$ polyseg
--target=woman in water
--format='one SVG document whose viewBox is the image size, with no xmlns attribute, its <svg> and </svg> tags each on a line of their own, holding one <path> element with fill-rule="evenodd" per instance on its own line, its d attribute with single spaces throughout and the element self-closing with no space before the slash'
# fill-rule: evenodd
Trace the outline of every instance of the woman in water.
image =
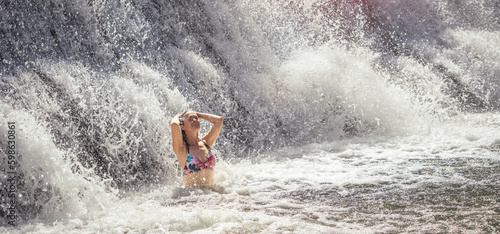
<svg viewBox="0 0 500 234">
<path fill-rule="evenodd" d="M 184 185 L 190 187 L 202 187 L 208 185 L 213 185 L 214 181 L 214 173 L 213 169 L 215 165 L 215 157 L 211 151 L 213 145 L 218 137 L 222 127 L 223 117 L 214 115 L 201 113 L 189 110 L 181 114 L 177 115 L 171 120 L 172 142 L 173 149 L 180 165 L 183 170 L 184 180 Z M 199 136 L 200 124 L 200 118 L 213 124 L 207 134 L 200 138 Z"/>
</svg>

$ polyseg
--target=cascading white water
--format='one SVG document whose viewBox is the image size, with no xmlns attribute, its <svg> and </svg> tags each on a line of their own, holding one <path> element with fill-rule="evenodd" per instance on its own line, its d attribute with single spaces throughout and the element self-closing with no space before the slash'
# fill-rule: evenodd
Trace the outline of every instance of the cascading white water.
<svg viewBox="0 0 500 234">
<path fill-rule="evenodd" d="M 263 211 L 268 219 L 240 227 L 242 232 L 254 230 L 280 232 L 284 230 L 265 225 L 268 221 L 287 222 L 271 213 L 293 217 L 287 212 L 272 209 L 303 209 L 287 201 L 273 202 L 283 196 L 314 204 L 321 188 L 331 183 L 330 196 L 346 195 L 344 202 L 352 202 L 349 191 L 364 191 L 364 183 L 397 181 L 394 175 L 403 171 L 389 168 L 386 176 L 379 173 L 387 169 L 375 163 L 383 159 L 395 167 L 426 167 L 426 156 L 418 155 L 416 164 L 400 162 L 413 152 L 410 145 L 424 133 L 439 142 L 435 128 L 452 133 L 454 141 L 437 143 L 423 141 L 415 148 L 429 146 L 440 156 L 463 142 L 451 125 L 463 126 L 462 119 L 473 113 L 483 113 L 485 117 L 471 117 L 492 119 L 488 124 L 476 123 L 484 130 L 485 138 L 472 127 L 465 137 L 471 148 L 481 148 L 471 154 L 487 155 L 493 163 L 498 162 L 497 113 L 500 107 L 500 45 L 499 34 L 500 8 L 495 1 L 481 0 L 467 2 L 445 1 L 378 1 L 374 0 L 334 1 L 125 1 L 5 1 L 0 4 L 0 151 L 2 157 L 2 187 L 7 188 L 11 180 L 8 171 L 9 123 L 15 123 L 16 192 L 1 191 L 3 224 L 7 231 L 45 231 L 32 225 L 39 222 L 52 226 L 53 233 L 89 225 L 91 231 L 107 230 L 192 231 L 210 227 L 213 232 L 225 230 L 224 225 L 247 218 L 256 219 Z M 231 193 L 200 195 L 196 198 L 182 197 L 173 187 L 179 186 L 180 173 L 170 145 L 170 118 L 188 108 L 223 115 L 226 123 L 216 146 L 218 161 L 216 180 Z M 229 205 L 212 213 L 220 220 L 207 220 L 199 213 L 208 212 L 182 202 L 209 203 L 213 199 L 225 200 L 249 213 L 239 214 Z M 122 230 L 117 220 L 131 220 L 121 214 L 128 212 L 146 212 L 157 203 L 174 207 L 159 209 L 162 217 L 137 220 Z M 323 219 L 317 227 L 303 217 L 294 231 L 333 226 Z M 188 219 L 176 218 L 172 213 L 185 209 L 196 209 L 186 217 L 197 217 L 196 225 L 190 226 Z M 15 193 L 15 228 L 9 224 L 9 197 Z M 319 172 L 333 173 L 330 178 L 311 179 L 310 173 L 319 162 Z M 425 181 L 427 177 L 408 176 L 403 179 L 413 190 L 413 181 Z M 300 187 L 315 183 L 320 186 L 305 189 L 312 195 L 300 194 Z M 489 191 L 498 187 L 498 180 L 490 179 L 491 187 L 482 188 Z M 233 202 L 240 200 L 256 206 L 242 207 Z M 284 189 L 280 194 L 269 195 L 273 188 Z M 391 137 L 407 137 L 398 145 Z M 120 202 L 130 202 L 123 210 L 117 207 Z M 268 172 L 274 165 L 284 172 Z M 491 173 L 498 174 L 498 167 L 491 166 Z M 365 147 L 381 153 L 374 156 Z M 259 197 L 270 199 L 259 205 Z M 105 216 L 102 226 L 95 221 Z M 348 173 L 337 165 L 351 169 Z M 333 207 L 344 207 L 333 201 Z M 357 228 L 339 225 L 348 230 Z"/>
</svg>

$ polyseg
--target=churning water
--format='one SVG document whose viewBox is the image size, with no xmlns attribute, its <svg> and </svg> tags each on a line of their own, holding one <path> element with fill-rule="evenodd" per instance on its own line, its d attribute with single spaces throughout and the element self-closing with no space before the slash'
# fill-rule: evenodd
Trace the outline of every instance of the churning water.
<svg viewBox="0 0 500 234">
<path fill-rule="evenodd" d="M 38 1 L 1 0 L 0 5 L 0 105 L 1 233 L 154 233 L 175 232 L 224 233 L 342 233 L 458 232 L 489 233 L 500 232 L 500 7 L 497 0 L 452 1 L 368 0 L 303 0 L 299 1 L 245 0 L 173 0 L 60 0 Z M 206 190 L 182 188 L 180 169 L 171 148 L 169 119 L 188 108 L 225 116 L 223 131 L 215 146 L 218 161 L 215 170 L 216 186 Z"/>
</svg>

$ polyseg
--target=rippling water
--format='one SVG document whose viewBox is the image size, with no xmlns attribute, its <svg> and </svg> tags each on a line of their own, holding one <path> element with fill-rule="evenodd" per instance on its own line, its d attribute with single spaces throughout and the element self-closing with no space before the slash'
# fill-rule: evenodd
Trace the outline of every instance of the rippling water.
<svg viewBox="0 0 500 234">
<path fill-rule="evenodd" d="M 59 233 L 64 232 L 148 233 L 169 232 L 251 233 L 311 232 L 328 233 L 453 232 L 470 232 L 493 233 L 499 231 L 500 203 L 499 189 L 500 163 L 500 116 L 496 114 L 475 114 L 453 119 L 451 123 L 435 127 L 426 134 L 393 137 L 369 136 L 286 148 L 260 155 L 256 158 L 234 159 L 218 162 L 216 174 L 216 187 L 204 190 L 152 184 L 147 191 L 131 191 L 119 197 L 101 197 L 109 200 L 99 209 L 89 211 L 86 218 L 69 216 L 55 221 L 34 220 L 17 228 L 3 228 L 9 232 Z"/>
</svg>

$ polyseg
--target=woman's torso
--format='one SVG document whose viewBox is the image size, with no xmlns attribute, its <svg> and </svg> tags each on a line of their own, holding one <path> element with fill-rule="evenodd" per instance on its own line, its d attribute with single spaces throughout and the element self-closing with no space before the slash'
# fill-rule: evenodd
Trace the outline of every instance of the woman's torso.
<svg viewBox="0 0 500 234">
<path fill-rule="evenodd" d="M 202 141 L 200 141 L 197 146 L 187 146 L 187 151 L 186 162 L 184 162 L 183 172 L 184 176 L 184 185 L 192 187 L 199 187 L 207 185 L 212 185 L 214 182 L 214 173 L 213 169 L 215 165 L 215 157 L 206 143 Z"/>
</svg>

